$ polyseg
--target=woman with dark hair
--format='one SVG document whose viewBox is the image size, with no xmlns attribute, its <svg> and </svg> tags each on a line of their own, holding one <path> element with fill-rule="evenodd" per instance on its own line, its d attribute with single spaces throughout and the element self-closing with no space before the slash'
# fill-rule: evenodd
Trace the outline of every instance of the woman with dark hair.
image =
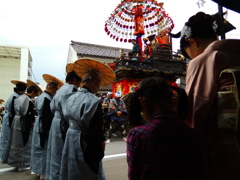
<svg viewBox="0 0 240 180">
<path fill-rule="evenodd" d="M 185 125 L 183 121 L 178 118 L 178 116 L 173 108 L 175 105 L 175 100 L 171 86 L 169 85 L 167 81 L 159 77 L 154 77 L 145 79 L 138 85 L 139 89 L 132 93 L 130 101 L 128 119 L 129 123 L 132 128 L 129 132 L 127 139 L 127 151 L 128 173 L 129 179 L 177 179 L 190 179 L 192 180 L 200 178 L 198 167 L 200 163 L 201 151 L 201 144 L 199 144 L 194 132 L 194 130 Z"/>
<path fill-rule="evenodd" d="M 230 131 L 217 128 L 217 99 L 218 91 L 228 88 L 233 84 L 233 76 L 224 76 L 219 78 L 221 71 L 231 67 L 240 66 L 240 53 L 239 49 L 240 45 L 240 40 L 218 40 L 217 31 L 217 25 L 212 16 L 199 11 L 197 14 L 189 18 L 181 32 L 181 38 L 180 42 L 181 50 L 186 57 L 192 59 L 187 67 L 186 82 L 186 91 L 188 96 L 189 106 L 189 116 L 187 123 L 190 127 L 195 128 L 201 137 L 204 144 L 204 172 L 204 179 L 240 179 L 240 173 L 239 169 L 240 165 L 240 155 L 235 131 Z"/>
<path fill-rule="evenodd" d="M 3 118 L 2 125 L 2 130 L 0 140 L 0 158 L 3 159 L 6 149 L 11 128 L 12 122 L 14 118 L 15 114 L 14 106 L 14 102 L 16 98 L 25 93 L 27 83 L 21 81 L 17 81 L 13 80 L 12 83 L 16 85 L 16 86 L 13 88 L 14 92 L 8 99 L 5 104 L 5 107 L 6 113 Z"/>
</svg>

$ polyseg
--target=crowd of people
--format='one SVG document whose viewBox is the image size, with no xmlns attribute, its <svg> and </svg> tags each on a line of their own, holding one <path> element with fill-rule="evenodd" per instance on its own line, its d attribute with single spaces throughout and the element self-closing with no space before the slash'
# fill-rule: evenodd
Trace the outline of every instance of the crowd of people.
<svg viewBox="0 0 240 180">
<path fill-rule="evenodd" d="M 94 60 L 89 59 L 89 67 L 82 70 L 81 59 L 72 64 L 68 64 L 66 82 L 59 90 L 58 81 L 49 81 L 44 92 L 33 82 L 12 81 L 16 86 L 13 93 L 6 102 L 4 108 L 7 113 L 3 116 L 2 127 L 2 135 L 0 141 L 0 153 L 2 162 L 22 170 L 31 169 L 32 173 L 39 174 L 41 179 L 54 180 L 71 180 L 82 179 L 86 180 L 105 179 L 104 169 L 102 164 L 106 143 L 110 143 L 112 135 L 119 130 L 123 140 L 127 143 L 127 153 L 128 175 L 129 180 L 142 179 L 210 180 L 214 179 L 223 180 L 227 179 L 236 180 L 240 178 L 239 129 L 237 125 L 239 117 L 239 98 L 240 50 L 240 40 L 218 40 L 217 25 L 213 17 L 202 12 L 198 12 L 186 22 L 181 32 L 180 47 L 185 57 L 191 59 L 187 67 L 186 82 L 186 88 L 172 87 L 167 80 L 161 77 L 150 77 L 142 80 L 131 94 L 126 104 L 121 98 L 121 92 L 108 92 L 106 98 L 102 99 L 95 95 L 106 78 L 100 66 L 90 67 Z M 228 102 L 228 95 L 222 98 L 221 94 L 229 94 L 236 99 L 235 107 L 230 103 L 230 112 L 226 103 L 223 110 L 219 111 L 220 102 Z M 35 103 L 31 100 L 37 96 Z M 230 129 L 228 123 L 232 123 Z"/>
</svg>

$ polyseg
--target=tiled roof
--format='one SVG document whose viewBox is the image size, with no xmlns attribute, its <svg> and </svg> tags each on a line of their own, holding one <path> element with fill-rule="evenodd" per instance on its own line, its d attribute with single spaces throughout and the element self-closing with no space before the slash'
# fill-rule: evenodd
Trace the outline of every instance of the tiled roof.
<svg viewBox="0 0 240 180">
<path fill-rule="evenodd" d="M 71 44 L 74 49 L 77 53 L 79 55 L 84 55 L 101 57 L 108 58 L 114 58 L 119 57 L 120 53 L 120 49 L 124 49 L 123 50 L 126 54 L 131 51 L 131 49 L 127 49 L 114 47 L 100 45 L 84 43 L 81 42 L 71 41 Z"/>
</svg>

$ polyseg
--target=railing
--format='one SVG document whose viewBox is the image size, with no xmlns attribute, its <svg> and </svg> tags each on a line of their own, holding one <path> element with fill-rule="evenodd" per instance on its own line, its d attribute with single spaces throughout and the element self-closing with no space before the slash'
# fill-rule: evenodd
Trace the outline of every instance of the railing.
<svg viewBox="0 0 240 180">
<path fill-rule="evenodd" d="M 122 57 L 116 59 L 116 63 L 115 72 L 119 71 L 120 70 L 128 70 L 137 71 L 141 70 L 146 71 L 156 71 L 166 73 L 175 73 L 179 74 L 185 73 L 186 69 L 186 61 L 180 58 L 182 57 L 176 54 L 172 54 L 172 52 L 169 47 L 163 46 L 165 47 L 161 47 L 154 49 L 153 50 L 153 55 L 148 58 L 140 57 L 136 57 L 120 56 Z"/>
</svg>

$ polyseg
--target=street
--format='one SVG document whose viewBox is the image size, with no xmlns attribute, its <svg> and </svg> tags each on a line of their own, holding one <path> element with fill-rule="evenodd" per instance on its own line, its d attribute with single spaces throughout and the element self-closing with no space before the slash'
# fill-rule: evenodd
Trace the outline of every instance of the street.
<svg viewBox="0 0 240 180">
<path fill-rule="evenodd" d="M 119 134 L 118 135 L 117 137 L 112 137 L 111 143 L 107 144 L 106 145 L 105 156 L 103 160 L 103 165 L 105 173 L 106 180 L 127 180 L 127 172 L 126 151 L 126 142 L 122 141 Z M 0 164 L 0 180 L 39 180 L 39 176 L 35 174 L 31 174 L 31 170 L 19 172 L 14 168 L 5 164 Z"/>
</svg>

